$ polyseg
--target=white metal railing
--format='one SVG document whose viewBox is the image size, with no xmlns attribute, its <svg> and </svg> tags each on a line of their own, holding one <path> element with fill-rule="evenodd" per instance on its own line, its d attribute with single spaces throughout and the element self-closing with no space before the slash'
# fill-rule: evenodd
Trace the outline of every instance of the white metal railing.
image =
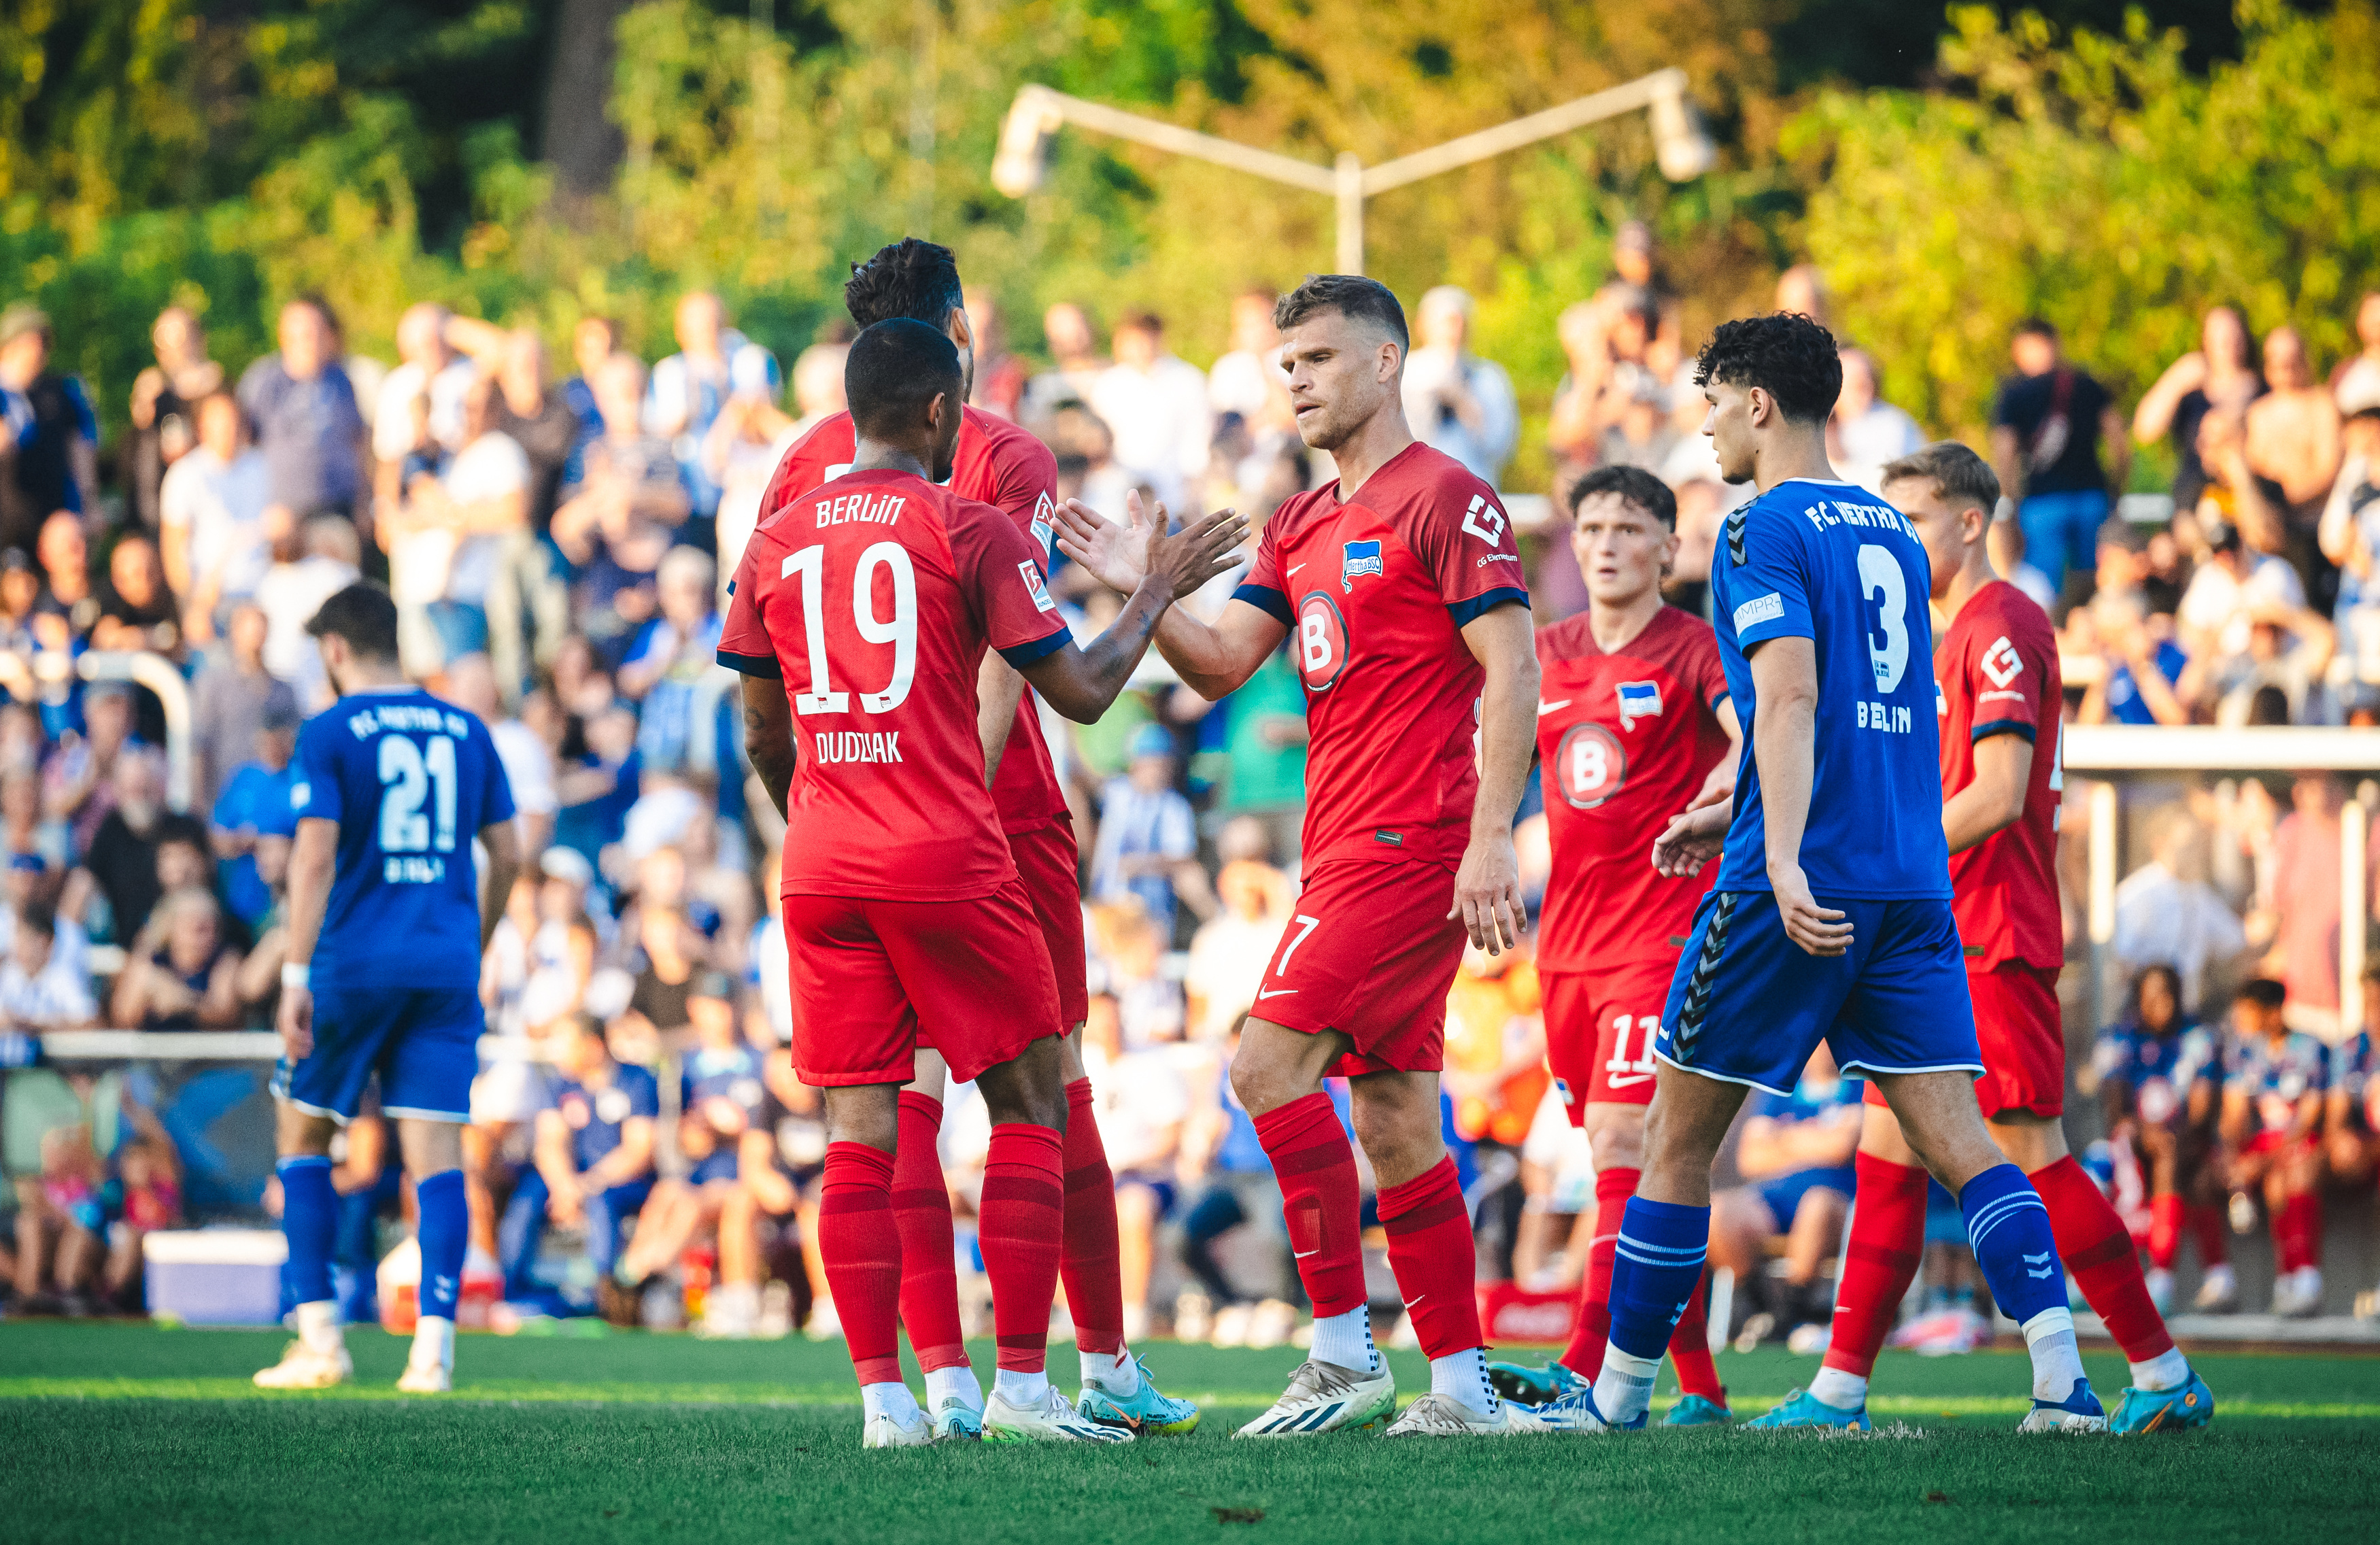
<svg viewBox="0 0 2380 1545">
<path fill-rule="evenodd" d="M 2301 726 L 2228 729 L 2207 726 L 2068 725 L 2062 742 L 2063 766 L 2068 772 L 2099 779 L 2089 797 L 2088 878 L 2084 907 L 2091 968 L 2090 1001 L 2097 1026 L 2109 1022 L 2117 1011 L 2119 988 L 2113 960 L 2119 810 L 2116 780 L 2179 774 L 2320 772 L 2380 773 L 2380 730 Z M 2342 1030 L 2362 1025 L 2366 907 L 2368 811 L 2358 799 L 2349 798 L 2341 810 L 2339 1013 Z"/>
<path fill-rule="evenodd" d="M 148 688 L 161 700 L 166 724 L 167 803 L 176 811 L 188 811 L 193 797 L 193 750 L 191 698 L 188 685 L 178 667 L 163 656 L 150 651 L 91 651 L 70 661 L 62 651 L 43 651 L 29 658 L 12 651 L 0 651 L 0 687 L 19 700 L 37 703 L 45 691 L 62 687 L 69 672 L 88 681 L 112 680 L 130 682 Z"/>
</svg>

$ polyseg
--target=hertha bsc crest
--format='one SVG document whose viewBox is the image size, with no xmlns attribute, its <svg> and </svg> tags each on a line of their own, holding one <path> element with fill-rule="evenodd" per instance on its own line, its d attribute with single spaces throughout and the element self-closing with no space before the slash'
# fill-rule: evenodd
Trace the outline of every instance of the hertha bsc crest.
<svg viewBox="0 0 2380 1545">
<path fill-rule="evenodd" d="M 1342 561 L 1342 591 L 1352 591 L 1352 579 L 1363 576 L 1384 577 L 1384 566 L 1381 541 L 1377 540 L 1351 541 L 1344 544 Z"/>
</svg>

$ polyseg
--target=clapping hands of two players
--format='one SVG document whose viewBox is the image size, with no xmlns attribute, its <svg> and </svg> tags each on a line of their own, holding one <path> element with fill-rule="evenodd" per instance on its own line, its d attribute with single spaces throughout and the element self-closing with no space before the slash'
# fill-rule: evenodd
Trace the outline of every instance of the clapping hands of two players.
<svg viewBox="0 0 2380 1545">
<path fill-rule="evenodd" d="M 1137 491 L 1126 494 L 1124 522 L 1111 521 L 1078 500 L 1069 499 L 1057 510 L 1059 549 L 1107 586 L 1128 597 L 1150 576 L 1167 579 L 1176 598 L 1188 594 L 1235 566 L 1234 552 L 1246 536 L 1247 523 L 1229 508 L 1188 522 L 1179 533 L 1169 533 L 1170 517 L 1161 502 L 1154 502 L 1153 513 L 1145 513 Z"/>
</svg>

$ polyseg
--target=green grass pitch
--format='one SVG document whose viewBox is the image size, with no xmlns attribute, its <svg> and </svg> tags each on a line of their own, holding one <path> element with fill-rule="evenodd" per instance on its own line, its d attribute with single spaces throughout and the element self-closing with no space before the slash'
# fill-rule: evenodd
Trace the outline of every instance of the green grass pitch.
<svg viewBox="0 0 2380 1545">
<path fill-rule="evenodd" d="M 2380 1360 L 2334 1356 L 2202 1356 L 2220 1412 L 2211 1431 L 2139 1441 L 2016 1437 L 2026 1365 L 2004 1353 L 1930 1360 L 1892 1353 L 1879 1365 L 1874 1439 L 1713 1431 L 1387 1443 L 1365 1435 L 1255 1444 L 1225 1440 L 1276 1393 L 1298 1353 L 1149 1347 L 1160 1382 L 1208 1407 L 1199 1433 L 1094 1451 L 947 1446 L 887 1454 L 861 1451 L 856 1391 L 840 1344 L 702 1343 L 683 1337 L 464 1338 L 454 1396 L 405 1399 L 392 1390 L 405 1344 L 372 1329 L 350 1332 L 358 1381 L 322 1394 L 262 1394 L 246 1378 L 279 1352 L 281 1332 L 166 1331 L 136 1324 L 0 1323 L 0 1540 L 421 1540 L 977 1541 L 1502 1540 L 1730 1542 L 2369 1539 L 2380 1524 Z M 1763 1409 L 1814 1370 L 1813 1360 L 1765 1352 L 1720 1358 L 1740 1417 Z M 2112 1405 L 2121 1362 L 2095 1356 L 2090 1372 Z M 1418 1356 L 1396 1354 L 1401 1388 L 1427 1387 Z M 1072 1350 L 1055 1347 L 1050 1366 L 1072 1381 Z"/>
</svg>

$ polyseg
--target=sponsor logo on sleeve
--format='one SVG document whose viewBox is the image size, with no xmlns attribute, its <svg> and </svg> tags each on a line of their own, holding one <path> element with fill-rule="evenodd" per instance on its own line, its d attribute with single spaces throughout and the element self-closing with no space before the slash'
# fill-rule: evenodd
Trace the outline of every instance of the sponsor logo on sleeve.
<svg viewBox="0 0 2380 1545">
<path fill-rule="evenodd" d="M 1361 577 L 1384 577 L 1384 562 L 1381 541 L 1375 539 L 1370 541 L 1350 541 L 1344 544 L 1342 558 L 1342 591 L 1352 591 L 1354 578 Z"/>
<path fill-rule="evenodd" d="M 2007 637 L 2002 635 L 1985 653 L 1979 663 L 1980 667 L 1995 687 L 2007 687 L 2023 669 L 2022 660 Z"/>
<path fill-rule="evenodd" d="M 1473 495 L 1462 524 L 1463 530 L 1493 545 L 1500 544 L 1506 528 L 1506 517 L 1503 512 L 1491 504 L 1485 493 Z"/>
<path fill-rule="evenodd" d="M 1732 615 L 1733 626 L 1739 633 L 1758 624 L 1781 619 L 1784 614 L 1784 605 L 1780 593 L 1773 592 L 1750 600 L 1738 606 Z"/>
<path fill-rule="evenodd" d="M 1039 566 L 1032 560 L 1019 562 L 1017 566 L 1038 611 L 1047 613 L 1056 611 L 1054 600 L 1049 595 Z"/>
</svg>

